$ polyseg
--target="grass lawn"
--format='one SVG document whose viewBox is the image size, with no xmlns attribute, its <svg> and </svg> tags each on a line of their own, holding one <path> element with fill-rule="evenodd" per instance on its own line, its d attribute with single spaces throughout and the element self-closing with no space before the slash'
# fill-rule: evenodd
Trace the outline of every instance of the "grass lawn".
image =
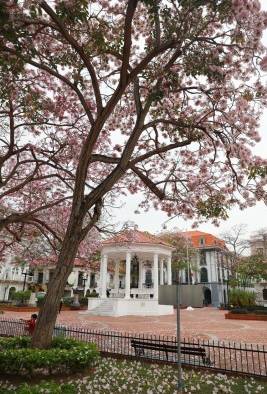
<svg viewBox="0 0 267 394">
<path fill-rule="evenodd" d="M 106 394 L 115 394 L 119 393 L 136 394 L 138 393 L 155 394 L 161 393 L 166 394 L 176 393 L 176 382 L 177 370 L 172 366 L 153 364 L 145 364 L 137 361 L 119 360 L 108 358 L 101 358 L 99 363 L 91 373 L 87 376 L 81 376 L 58 381 L 48 381 L 37 384 L 24 383 L 18 386 L 8 381 L 0 381 L 0 394 L 5 394 L 10 392 L 18 394 L 38 394 L 42 393 L 61 394 L 77 394 L 81 393 Z M 183 374 L 185 382 L 184 392 L 189 393 L 213 394 L 226 393 L 244 394 L 249 393 L 253 394 L 260 393 L 267 394 L 267 382 L 251 379 L 245 379 L 218 374 L 214 374 L 189 370 L 185 370 Z"/>
</svg>

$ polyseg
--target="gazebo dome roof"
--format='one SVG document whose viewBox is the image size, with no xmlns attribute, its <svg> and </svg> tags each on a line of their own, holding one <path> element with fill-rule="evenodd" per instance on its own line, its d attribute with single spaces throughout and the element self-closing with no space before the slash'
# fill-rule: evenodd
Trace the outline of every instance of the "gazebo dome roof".
<svg viewBox="0 0 267 394">
<path fill-rule="evenodd" d="M 119 233 L 113 237 L 104 241 L 103 240 L 103 245 L 108 245 L 123 244 L 130 243 L 134 244 L 159 245 L 163 245 L 171 248 L 171 245 L 166 242 L 162 240 L 158 237 L 149 233 L 150 232 L 144 232 L 137 230 L 133 229 L 130 230 L 123 230 L 125 231 Z"/>
</svg>

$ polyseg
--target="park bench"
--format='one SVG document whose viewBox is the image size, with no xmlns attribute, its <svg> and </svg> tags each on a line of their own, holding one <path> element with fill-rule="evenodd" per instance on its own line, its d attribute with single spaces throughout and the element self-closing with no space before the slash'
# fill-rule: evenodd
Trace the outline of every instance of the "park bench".
<svg viewBox="0 0 267 394">
<path fill-rule="evenodd" d="M 149 342 L 148 341 L 132 339 L 131 341 L 131 345 L 134 349 L 136 356 L 145 357 L 146 355 L 144 350 L 152 350 L 157 351 L 164 352 L 168 361 L 168 353 L 177 353 L 177 346 L 169 343 L 165 343 Z M 181 344 L 181 354 L 186 355 L 193 356 L 195 361 L 195 357 L 199 357 L 202 361 L 203 365 L 207 366 L 211 366 L 211 360 L 206 354 L 205 348 L 195 345 L 190 345 L 186 346 Z M 188 363 L 187 359 L 185 363 Z"/>
</svg>

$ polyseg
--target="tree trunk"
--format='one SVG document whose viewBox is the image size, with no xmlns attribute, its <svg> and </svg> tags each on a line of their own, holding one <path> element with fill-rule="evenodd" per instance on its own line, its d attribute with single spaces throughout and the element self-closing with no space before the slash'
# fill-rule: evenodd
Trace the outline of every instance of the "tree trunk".
<svg viewBox="0 0 267 394">
<path fill-rule="evenodd" d="M 44 304 L 39 313 L 36 326 L 33 335 L 31 345 L 36 348 L 46 348 L 50 347 L 54 328 L 59 309 L 60 302 L 69 276 L 72 270 L 79 244 L 79 240 L 77 236 L 67 236 L 66 234 L 62 247 L 54 275 L 52 279 L 49 283 L 47 293 L 45 297 Z M 78 231 L 73 230 L 73 234 Z"/>
</svg>

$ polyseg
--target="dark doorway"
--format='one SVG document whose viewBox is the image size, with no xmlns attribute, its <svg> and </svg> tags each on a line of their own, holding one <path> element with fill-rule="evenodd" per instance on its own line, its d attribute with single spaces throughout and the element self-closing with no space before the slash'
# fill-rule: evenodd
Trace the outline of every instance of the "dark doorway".
<svg viewBox="0 0 267 394">
<path fill-rule="evenodd" d="M 91 273 L 90 276 L 90 288 L 95 288 L 96 286 L 96 278 L 95 273 Z"/>
<path fill-rule="evenodd" d="M 43 277 L 44 275 L 42 271 L 39 271 L 38 273 L 37 284 L 43 284 Z"/>
<path fill-rule="evenodd" d="M 16 292 L 16 288 L 15 287 L 11 287 L 9 291 L 9 292 L 8 300 L 13 300 L 14 293 Z"/>
<path fill-rule="evenodd" d="M 131 261 L 131 283 L 130 287 L 133 288 L 138 288 L 139 270 L 139 260 L 137 256 L 138 255 L 134 255 L 134 256 Z"/>
<path fill-rule="evenodd" d="M 204 306 L 207 306 L 211 304 L 211 290 L 209 288 L 205 287 L 203 288 L 204 294 Z"/>
<path fill-rule="evenodd" d="M 145 274 L 145 285 L 147 288 L 151 288 L 152 286 L 152 273 L 150 269 L 148 269 Z"/>
</svg>

